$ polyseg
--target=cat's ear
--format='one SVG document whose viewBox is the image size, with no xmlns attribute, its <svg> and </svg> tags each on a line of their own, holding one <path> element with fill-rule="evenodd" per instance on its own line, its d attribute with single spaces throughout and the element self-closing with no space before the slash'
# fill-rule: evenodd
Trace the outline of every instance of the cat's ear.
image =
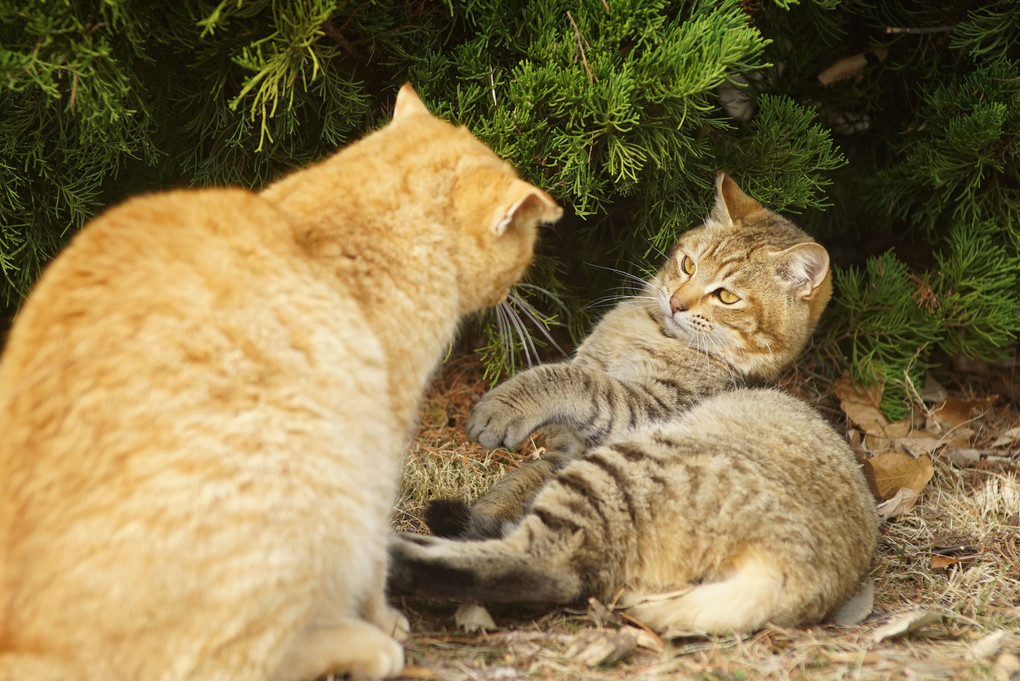
<svg viewBox="0 0 1020 681">
<path fill-rule="evenodd" d="M 735 222 L 756 211 L 763 210 L 763 206 L 759 202 L 745 194 L 732 178 L 726 172 L 722 171 L 717 174 L 716 183 L 716 193 L 715 204 L 711 213 L 711 218 L 716 222 L 724 226 L 730 226 Z"/>
<path fill-rule="evenodd" d="M 803 301 L 824 297 L 826 301 L 831 293 L 831 281 L 829 256 L 825 248 L 814 242 L 804 242 L 774 254 L 785 264 L 785 276 L 794 287 L 794 294 Z"/>
<path fill-rule="evenodd" d="M 398 92 L 394 109 L 393 121 L 411 116 L 417 114 L 430 113 L 410 83 L 405 83 Z"/>
<path fill-rule="evenodd" d="M 514 224 L 542 224 L 556 222 L 562 215 L 562 208 L 547 193 L 525 181 L 516 178 L 507 192 L 507 200 L 497 213 L 491 227 L 492 231 L 497 237 L 501 236 Z"/>
</svg>

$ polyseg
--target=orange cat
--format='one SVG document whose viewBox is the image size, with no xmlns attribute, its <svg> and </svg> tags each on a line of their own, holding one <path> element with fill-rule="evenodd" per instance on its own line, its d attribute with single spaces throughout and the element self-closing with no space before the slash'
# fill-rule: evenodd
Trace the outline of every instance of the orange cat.
<svg viewBox="0 0 1020 681">
<path fill-rule="evenodd" d="M 393 123 L 317 165 L 292 174 L 259 195 L 237 189 L 175 191 L 131 200 L 92 221 L 45 273 L 15 322 L 0 370 L 0 679 L 227 679 L 296 681 L 335 671 L 382 677 L 400 672 L 406 619 L 384 603 L 385 535 L 398 480 L 398 460 L 428 376 L 451 340 L 459 316 L 501 300 L 530 261 L 538 223 L 555 220 L 562 212 L 544 192 L 518 179 L 512 169 L 466 131 L 432 117 L 408 85 L 398 95 Z"/>
</svg>

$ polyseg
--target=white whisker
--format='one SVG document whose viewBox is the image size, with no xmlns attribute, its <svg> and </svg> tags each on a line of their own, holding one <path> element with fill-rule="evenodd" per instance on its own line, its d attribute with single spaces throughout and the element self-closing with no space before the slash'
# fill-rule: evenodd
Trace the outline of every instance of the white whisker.
<svg viewBox="0 0 1020 681">
<path fill-rule="evenodd" d="M 734 371 L 734 367 L 730 361 L 725 357 L 721 351 L 721 344 L 719 340 L 713 337 L 709 337 L 710 342 L 711 341 L 717 352 L 716 354 L 723 363 L 729 375 L 731 384 L 735 388 L 739 387 L 739 384 L 737 376 Z"/>
<path fill-rule="evenodd" d="M 508 320 L 516 333 L 521 343 L 522 351 L 529 368 L 535 366 L 538 360 L 538 353 L 530 334 L 528 332 L 518 314 L 516 308 L 512 303 L 516 302 L 511 296 L 511 304 L 506 305 Z"/>
<path fill-rule="evenodd" d="M 654 308 L 658 307 L 658 299 L 652 296 L 639 296 L 613 295 L 596 299 L 582 307 L 582 310 L 592 309 L 602 307 L 614 306 L 619 303 L 627 301 L 647 301 L 640 304 L 645 307 Z"/>
<path fill-rule="evenodd" d="M 647 280 L 639 276 L 626 271 L 615 268 L 590 263 L 586 263 L 593 267 L 607 271 L 620 275 L 626 280 L 632 281 L 642 287 L 647 286 Z"/>
<path fill-rule="evenodd" d="M 516 367 L 516 355 L 511 338 L 512 334 L 507 317 L 508 302 L 504 300 L 495 309 L 497 326 L 504 357 L 505 356 L 509 375 L 515 373 Z"/>
<path fill-rule="evenodd" d="M 566 315 L 570 313 L 567 307 L 557 295 L 547 289 L 537 285 L 525 282 L 521 282 L 515 285 L 515 288 L 511 293 L 515 301 L 523 307 L 534 309 L 532 305 L 516 292 L 517 287 L 538 292 L 555 305 Z"/>
<path fill-rule="evenodd" d="M 569 356 L 556 342 L 548 331 L 546 327 L 548 320 L 544 320 L 534 307 L 527 300 L 514 294 L 514 301 L 522 312 L 545 338 L 547 342 L 559 352 L 564 357 Z"/>
<path fill-rule="evenodd" d="M 655 245 L 650 239 L 646 238 L 645 240 L 650 249 L 656 253 L 660 258 L 665 259 L 668 255 Z"/>
</svg>

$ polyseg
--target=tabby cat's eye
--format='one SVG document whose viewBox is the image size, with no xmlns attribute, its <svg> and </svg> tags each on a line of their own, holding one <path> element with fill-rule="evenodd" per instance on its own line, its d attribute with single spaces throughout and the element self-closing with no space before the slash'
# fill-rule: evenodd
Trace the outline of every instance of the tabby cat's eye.
<svg viewBox="0 0 1020 681">
<path fill-rule="evenodd" d="M 689 275 L 693 275 L 695 271 L 695 266 L 691 258 L 685 255 L 681 262 L 681 268 L 685 273 Z"/>
<path fill-rule="evenodd" d="M 728 290 L 723 288 L 721 288 L 716 291 L 716 294 L 721 302 L 728 305 L 737 302 L 740 298 Z"/>
</svg>

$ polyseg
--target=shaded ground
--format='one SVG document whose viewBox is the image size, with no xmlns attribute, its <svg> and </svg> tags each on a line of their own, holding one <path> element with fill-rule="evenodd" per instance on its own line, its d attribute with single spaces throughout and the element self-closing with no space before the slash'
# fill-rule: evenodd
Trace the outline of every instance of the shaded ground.
<svg viewBox="0 0 1020 681">
<path fill-rule="evenodd" d="M 916 505 L 883 523 L 878 557 L 873 571 L 874 601 L 870 616 L 849 629 L 828 625 L 802 630 L 769 628 L 747 637 L 715 637 L 664 641 L 597 604 L 586 610 L 491 610 L 497 628 L 468 634 L 454 623 L 455 605 L 408 600 L 401 605 L 412 623 L 405 679 L 477 679 L 600 680 L 669 678 L 682 679 L 961 679 L 1020 680 L 1020 412 L 1011 400 L 1000 398 L 967 420 L 967 449 L 940 443 L 931 454 L 934 475 L 921 492 Z M 477 496 L 508 469 L 535 453 L 534 443 L 520 452 L 486 451 L 467 440 L 462 427 L 470 408 L 485 391 L 478 364 L 469 355 L 452 358 L 437 378 L 422 410 L 422 424 L 407 461 L 404 492 L 395 522 L 402 529 L 424 531 L 419 518 L 429 498 L 445 496 Z M 968 398 L 1015 394 L 1016 381 L 1000 368 L 974 367 L 938 378 L 948 394 Z M 783 386 L 814 404 L 843 433 L 853 430 L 827 380 L 802 365 L 784 376 Z M 931 414 L 931 406 L 919 400 L 917 410 Z"/>
</svg>

